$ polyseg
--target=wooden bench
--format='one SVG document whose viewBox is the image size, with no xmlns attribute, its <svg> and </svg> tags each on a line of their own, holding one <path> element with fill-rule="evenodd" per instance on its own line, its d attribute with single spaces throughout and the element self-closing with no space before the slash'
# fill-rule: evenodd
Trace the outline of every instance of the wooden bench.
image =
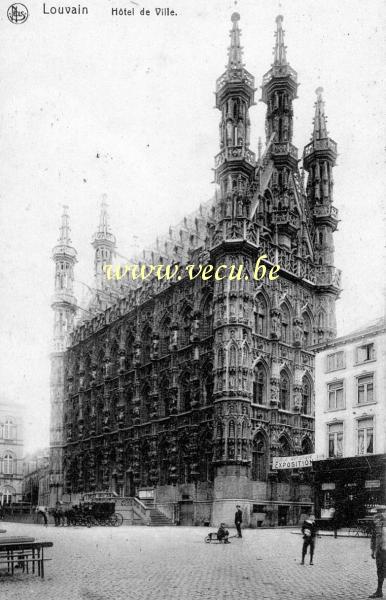
<svg viewBox="0 0 386 600">
<path fill-rule="evenodd" d="M 0 539 L 0 565 L 6 565 L 8 574 L 14 575 L 16 568 L 21 568 L 23 573 L 25 572 L 29 573 L 29 566 L 32 565 L 32 573 L 36 573 L 36 564 L 37 566 L 37 575 L 44 579 L 44 562 L 52 559 L 44 557 L 44 548 L 53 546 L 53 542 L 40 542 L 34 541 L 34 538 L 14 538 Z"/>
</svg>

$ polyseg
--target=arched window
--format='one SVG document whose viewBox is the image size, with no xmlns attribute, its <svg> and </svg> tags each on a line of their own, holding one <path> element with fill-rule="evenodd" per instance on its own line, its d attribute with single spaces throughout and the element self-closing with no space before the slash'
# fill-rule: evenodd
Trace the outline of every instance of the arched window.
<svg viewBox="0 0 386 600">
<path fill-rule="evenodd" d="M 0 489 L 0 504 L 1 506 L 8 505 L 12 504 L 12 503 L 16 498 L 16 492 L 14 488 L 10 486 L 5 486 L 1 488 Z"/>
<path fill-rule="evenodd" d="M 125 365 L 127 370 L 131 369 L 133 365 L 134 343 L 134 337 L 132 332 L 128 331 L 127 333 L 125 345 L 126 355 L 126 361 Z"/>
<path fill-rule="evenodd" d="M 208 405 L 212 403 L 213 397 L 213 377 L 212 372 L 210 372 L 205 376 L 204 383 L 204 393 L 205 405 Z"/>
<path fill-rule="evenodd" d="M 213 320 L 213 300 L 212 296 L 208 296 L 204 303 L 202 310 L 202 325 L 201 334 L 204 339 L 212 334 Z"/>
<path fill-rule="evenodd" d="M 280 388 L 279 392 L 280 408 L 283 410 L 290 410 L 290 383 L 289 378 L 286 372 L 282 371 L 280 375 Z"/>
<path fill-rule="evenodd" d="M 307 437 L 305 437 L 302 441 L 301 448 L 302 446 L 302 454 L 310 454 L 313 452 L 313 448 L 311 440 Z"/>
<path fill-rule="evenodd" d="M 309 378 L 306 376 L 304 376 L 302 382 L 302 405 L 301 410 L 302 414 L 305 414 L 310 415 L 312 411 L 311 404 L 311 386 Z"/>
<path fill-rule="evenodd" d="M 280 456 L 289 456 L 291 453 L 291 448 L 288 439 L 284 436 L 283 436 L 279 439 L 279 443 L 278 454 Z"/>
<path fill-rule="evenodd" d="M 150 417 L 151 400 L 150 399 L 150 388 L 148 384 L 146 383 L 143 387 L 141 393 L 141 415 L 142 419 L 144 422 L 149 421 Z"/>
<path fill-rule="evenodd" d="M 189 483 L 189 476 L 190 464 L 188 448 L 188 438 L 184 438 L 179 440 L 178 449 L 178 478 L 181 483 Z"/>
<path fill-rule="evenodd" d="M 170 320 L 167 316 L 162 322 L 160 328 L 160 356 L 164 356 L 169 353 L 170 339 Z"/>
<path fill-rule="evenodd" d="M 114 377 L 116 376 L 118 371 L 119 365 L 119 356 L 118 351 L 119 349 L 117 343 L 115 342 L 112 348 L 110 357 L 111 367 L 111 376 Z M 86 367 L 86 374 L 87 372 L 87 366 Z"/>
<path fill-rule="evenodd" d="M 13 475 L 14 473 L 14 459 L 13 454 L 7 451 L 4 456 L 3 461 L 3 473 L 6 475 Z"/>
<path fill-rule="evenodd" d="M 190 377 L 188 373 L 187 373 L 182 376 L 181 381 L 181 397 L 180 395 L 181 401 L 181 411 L 189 411 L 191 408 L 191 398 L 190 381 Z"/>
<path fill-rule="evenodd" d="M 326 314 L 324 310 L 323 309 L 319 312 L 318 319 L 318 327 L 319 329 L 323 329 L 326 327 L 327 321 Z"/>
<path fill-rule="evenodd" d="M 255 314 L 255 331 L 258 335 L 267 336 L 268 334 L 268 312 L 267 303 L 264 297 L 261 294 L 256 297 Z"/>
<path fill-rule="evenodd" d="M 282 342 L 286 343 L 290 343 L 290 313 L 288 308 L 285 303 L 281 307 L 281 338 Z"/>
<path fill-rule="evenodd" d="M 254 369 L 253 394 L 253 402 L 257 404 L 267 404 L 267 379 L 266 372 L 262 364 L 260 362 Z"/>
<path fill-rule="evenodd" d="M 244 344 L 242 348 L 241 356 L 242 366 L 244 367 L 248 367 L 249 359 L 249 349 L 247 344 Z"/>
<path fill-rule="evenodd" d="M 303 317 L 303 333 L 304 347 L 307 347 L 313 343 L 312 327 L 311 320 L 308 314 L 304 312 Z"/>
<path fill-rule="evenodd" d="M 201 450 L 200 455 L 200 481 L 204 482 L 209 481 L 213 481 L 213 456 L 212 437 L 210 431 L 203 434 L 200 441 L 200 446 Z"/>
<path fill-rule="evenodd" d="M 258 434 L 253 438 L 252 453 L 252 469 L 251 476 L 252 480 L 256 481 L 258 480 L 263 481 L 266 479 L 267 471 L 267 446 L 264 438 L 262 434 Z"/>
<path fill-rule="evenodd" d="M 159 480 L 160 485 L 166 485 L 169 481 L 169 462 L 168 458 L 169 448 L 167 443 L 168 442 L 164 441 L 160 443 L 159 450 L 159 462 L 160 482 Z"/>
<path fill-rule="evenodd" d="M 147 486 L 150 484 L 149 477 L 149 470 L 150 466 L 149 455 L 149 444 L 145 441 L 141 448 L 140 453 L 140 481 L 142 486 Z"/>
<path fill-rule="evenodd" d="M 191 330 L 192 310 L 191 307 L 186 307 L 182 314 L 180 331 L 181 335 L 180 338 L 180 343 L 181 347 L 189 346 L 190 342 Z"/>
<path fill-rule="evenodd" d="M 142 346 L 142 362 L 145 364 L 149 362 L 150 361 L 151 349 L 152 342 L 151 339 L 151 329 L 149 326 L 145 326 L 145 327 L 142 332 L 142 340 L 141 338 Z"/>
<path fill-rule="evenodd" d="M 160 384 L 160 417 L 166 417 L 170 416 L 170 399 L 167 379 L 163 379 Z"/>
<path fill-rule="evenodd" d="M 233 343 L 231 347 L 230 346 L 229 359 L 229 366 L 232 367 L 236 367 L 237 365 L 237 349 L 235 345 Z"/>
</svg>

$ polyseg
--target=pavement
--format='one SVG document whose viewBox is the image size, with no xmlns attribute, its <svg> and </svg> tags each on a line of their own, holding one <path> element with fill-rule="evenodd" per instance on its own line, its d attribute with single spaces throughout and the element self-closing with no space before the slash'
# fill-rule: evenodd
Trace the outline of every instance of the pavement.
<svg viewBox="0 0 386 600">
<path fill-rule="evenodd" d="M 35 575 L 18 573 L 13 577 L 4 574 L 0 575 L 0 597 L 9 600 L 253 600 L 329 600 L 335 599 L 362 600 L 376 589 L 376 568 L 370 554 L 370 540 L 365 538 L 335 538 L 326 536 L 317 539 L 313 566 L 300 564 L 302 539 L 287 529 L 243 529 L 243 539 L 230 538 L 231 544 L 205 543 L 204 538 L 212 528 L 196 527 L 67 527 L 57 528 L 31 524 L 1 523 L 9 536 L 24 535 L 54 542 L 54 546 L 46 551 L 46 555 L 54 560 L 46 563 L 46 577 L 42 581 Z"/>
</svg>

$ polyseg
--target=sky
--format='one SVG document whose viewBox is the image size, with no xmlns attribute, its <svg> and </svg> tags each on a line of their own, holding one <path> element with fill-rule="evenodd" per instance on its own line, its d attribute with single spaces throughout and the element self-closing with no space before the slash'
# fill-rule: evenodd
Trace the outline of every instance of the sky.
<svg viewBox="0 0 386 600">
<path fill-rule="evenodd" d="M 92 285 L 93 251 L 90 242 L 97 225 L 101 194 L 107 194 L 111 225 L 123 257 L 141 250 L 213 195 L 213 157 L 218 151 L 219 112 L 213 108 L 215 80 L 225 70 L 231 13 L 239 11 L 246 68 L 256 77 L 256 100 L 260 99 L 261 76 L 271 67 L 276 14 L 283 14 L 288 61 L 297 71 L 300 84 L 294 107 L 294 142 L 301 153 L 311 134 L 316 88 L 323 85 L 330 136 L 338 143 L 334 202 L 340 213 L 339 231 L 335 234 L 336 266 L 343 270 L 343 291 L 337 303 L 338 334 L 344 334 L 383 313 L 385 223 L 382 202 L 384 188 L 385 4 L 378 0 L 248 0 L 174 1 L 167 6 L 176 10 L 177 16 L 154 16 L 155 0 L 141 2 L 94 0 L 80 4 L 89 8 L 89 15 L 43 15 L 43 2 L 25 0 L 30 14 L 25 24 L 15 25 L 7 21 L 5 4 L 0 11 L 0 76 L 3 91 L 0 101 L 0 230 L 3 266 L 0 272 L 0 372 L 2 384 L 0 398 L 25 404 L 25 443 L 28 450 L 48 444 L 50 347 L 52 335 L 53 262 L 50 255 L 57 239 L 62 204 L 69 205 L 73 244 L 77 250 L 76 280 Z M 258 136 L 264 137 L 265 104 L 258 102 L 251 108 L 252 148 L 257 152 Z M 135 8 L 135 16 L 111 16 L 111 8 Z M 79 300 L 86 288 L 78 282 L 77 293 Z M 151 10 L 151 16 L 140 16 L 141 7 Z M 46 2 L 47 7 L 60 5 L 56 2 Z"/>
</svg>

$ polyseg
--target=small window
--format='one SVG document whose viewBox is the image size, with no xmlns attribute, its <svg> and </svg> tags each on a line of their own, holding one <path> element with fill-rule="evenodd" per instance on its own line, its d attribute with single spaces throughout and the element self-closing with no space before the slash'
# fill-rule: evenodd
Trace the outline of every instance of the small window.
<svg viewBox="0 0 386 600">
<path fill-rule="evenodd" d="M 330 371 L 344 368 L 345 367 L 344 360 L 344 353 L 343 351 L 339 351 L 334 353 L 327 356 L 327 371 Z"/>
<path fill-rule="evenodd" d="M 343 381 L 339 381 L 328 384 L 328 408 L 331 410 L 344 408 L 344 388 Z"/>
<path fill-rule="evenodd" d="M 358 421 L 357 442 L 357 455 L 369 454 L 373 454 L 374 450 L 373 443 L 373 437 L 374 433 L 373 424 L 373 418 L 366 418 Z"/>
<path fill-rule="evenodd" d="M 364 376 L 358 377 L 357 382 L 357 400 L 358 404 L 365 404 L 370 403 L 374 401 L 374 391 L 373 374 Z"/>
<path fill-rule="evenodd" d="M 356 350 L 356 361 L 357 363 L 361 363 L 375 359 L 375 350 L 374 345 L 375 344 L 371 343 L 358 347 Z"/>
<path fill-rule="evenodd" d="M 328 425 L 329 445 L 329 458 L 338 458 L 343 456 L 343 423 L 336 423 Z"/>
</svg>

